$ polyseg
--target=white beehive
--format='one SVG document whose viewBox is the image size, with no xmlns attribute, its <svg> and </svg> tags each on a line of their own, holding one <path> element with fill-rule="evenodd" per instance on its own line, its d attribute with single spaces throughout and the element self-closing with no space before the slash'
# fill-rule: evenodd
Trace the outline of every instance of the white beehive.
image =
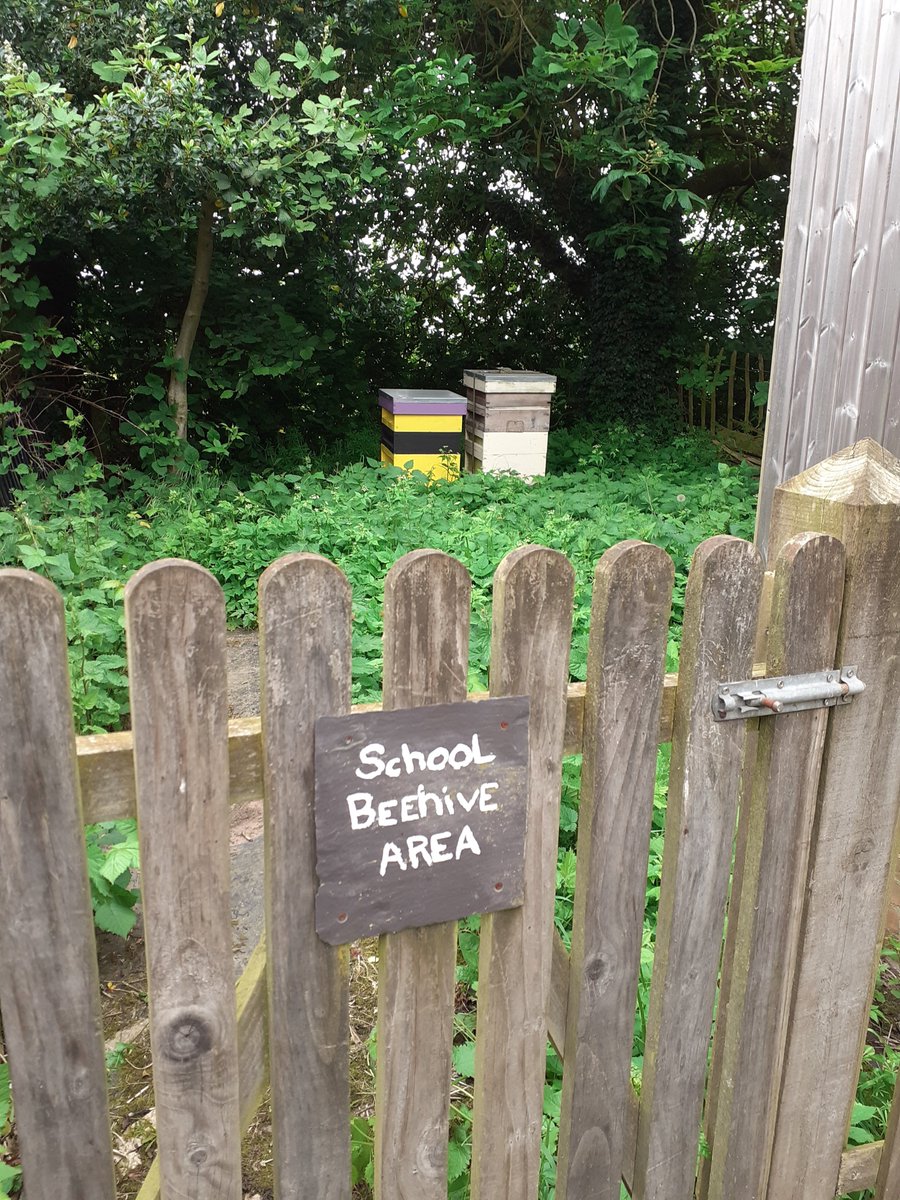
<svg viewBox="0 0 900 1200">
<path fill-rule="evenodd" d="M 510 471 L 529 477 L 545 474 L 551 398 L 556 386 L 556 376 L 528 371 L 470 369 L 464 372 L 463 380 L 468 404 L 465 434 L 465 464 L 468 471 Z"/>
</svg>

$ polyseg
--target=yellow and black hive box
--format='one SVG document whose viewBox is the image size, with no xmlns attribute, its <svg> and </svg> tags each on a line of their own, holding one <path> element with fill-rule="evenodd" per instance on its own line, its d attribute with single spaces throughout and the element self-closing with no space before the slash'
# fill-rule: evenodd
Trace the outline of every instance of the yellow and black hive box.
<svg viewBox="0 0 900 1200">
<path fill-rule="evenodd" d="M 381 462 L 400 467 L 409 466 L 435 478 L 456 478 L 460 472 L 463 443 L 463 425 L 467 406 L 465 397 L 449 391 L 433 389 L 392 389 L 379 391 L 379 402 L 381 409 Z"/>
</svg>

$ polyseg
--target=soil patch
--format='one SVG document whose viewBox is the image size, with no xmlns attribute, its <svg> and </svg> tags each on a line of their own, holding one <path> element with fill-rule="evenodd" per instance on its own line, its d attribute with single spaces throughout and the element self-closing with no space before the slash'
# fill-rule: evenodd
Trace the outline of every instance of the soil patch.
<svg viewBox="0 0 900 1200">
<path fill-rule="evenodd" d="M 232 855 L 231 902 L 234 933 L 236 975 L 242 971 L 263 931 L 264 923 L 263 882 L 263 807 L 260 801 L 252 801 L 232 809 L 230 824 L 230 844 Z M 256 630 L 234 630 L 227 633 L 228 669 L 228 700 L 230 717 L 247 717 L 259 715 L 260 707 L 259 668 L 259 639 Z"/>
<path fill-rule="evenodd" d="M 233 630 L 226 633 L 229 715 L 233 717 L 245 717 L 257 715 L 260 710 L 259 664 L 259 640 L 257 630 Z"/>
</svg>

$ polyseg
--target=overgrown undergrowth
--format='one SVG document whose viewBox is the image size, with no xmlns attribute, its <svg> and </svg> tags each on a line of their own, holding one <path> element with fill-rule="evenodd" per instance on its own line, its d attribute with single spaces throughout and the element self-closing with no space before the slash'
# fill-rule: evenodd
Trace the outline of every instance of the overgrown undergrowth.
<svg viewBox="0 0 900 1200">
<path fill-rule="evenodd" d="M 673 630 L 679 627 L 689 557 L 700 540 L 717 532 L 752 536 L 756 483 L 749 469 L 720 464 L 703 438 L 682 435 L 663 445 L 647 434 L 615 426 L 600 439 L 588 431 L 553 434 L 548 476 L 529 484 L 517 478 L 477 475 L 432 484 L 422 477 L 357 461 L 329 474 L 303 459 L 290 471 L 251 476 L 240 487 L 228 473 L 199 462 L 182 476 L 130 470 L 110 476 L 86 453 L 77 428 L 61 451 L 56 471 L 45 480 L 30 479 L 15 510 L 0 512 L 0 563 L 38 570 L 56 582 L 65 596 L 76 721 L 80 732 L 112 730 L 127 724 L 122 595 L 127 578 L 146 561 L 169 556 L 190 558 L 211 569 L 224 587 L 229 623 L 250 628 L 256 623 L 256 588 L 259 574 L 279 555 L 298 550 L 318 552 L 337 563 L 348 576 L 354 595 L 353 664 L 354 702 L 376 699 L 380 689 L 383 579 L 396 559 L 418 547 L 438 548 L 459 557 L 472 574 L 473 598 L 470 671 L 472 687 L 486 684 L 492 575 L 504 555 L 516 546 L 536 542 L 562 551 L 575 564 L 577 581 L 571 677 L 584 678 L 592 573 L 602 552 L 624 538 L 641 538 L 664 547 L 676 562 L 676 585 Z"/>
</svg>

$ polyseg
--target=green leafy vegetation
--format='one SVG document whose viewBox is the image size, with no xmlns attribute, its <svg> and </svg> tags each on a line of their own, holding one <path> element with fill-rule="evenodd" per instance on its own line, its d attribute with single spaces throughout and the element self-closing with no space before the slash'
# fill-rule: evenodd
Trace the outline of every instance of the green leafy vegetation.
<svg viewBox="0 0 900 1200">
<path fill-rule="evenodd" d="M 864 1050 L 861 1075 L 849 1133 L 850 1145 L 862 1145 L 882 1138 L 886 1127 L 896 1079 L 900 1068 L 900 1053 L 893 1038 L 900 1016 L 900 950 L 896 942 L 887 942 L 882 952 L 870 1015 L 869 1032 Z"/>
<path fill-rule="evenodd" d="M 21 1179 L 21 1168 L 6 1160 L 7 1150 L 4 1140 L 12 1130 L 13 1120 L 13 1111 L 8 1064 L 0 1057 L 0 1196 L 10 1196 L 18 1192 Z"/>
<path fill-rule="evenodd" d="M 87 832 L 87 860 L 94 920 L 97 928 L 124 937 L 133 929 L 136 917 L 134 910 L 140 894 L 132 884 L 132 872 L 138 868 L 139 860 L 136 821 L 120 821 L 89 826 Z"/>
<path fill-rule="evenodd" d="M 381 596 L 384 577 L 396 558 L 423 545 L 444 550 L 463 560 L 473 579 L 470 688 L 487 687 L 492 574 L 505 554 L 520 544 L 537 543 L 559 549 L 573 561 L 577 575 L 575 634 L 571 662 L 572 678 L 584 679 L 592 574 L 604 550 L 630 536 L 663 545 L 676 563 L 675 629 L 679 622 L 689 558 L 699 541 L 715 531 L 751 536 L 756 480 L 750 469 L 718 463 L 703 439 L 685 434 L 664 444 L 648 432 L 615 425 L 601 437 L 586 429 L 551 436 L 550 474 L 529 484 L 513 476 L 470 475 L 453 482 L 436 482 L 399 470 L 354 462 L 333 473 L 316 469 L 307 455 L 290 471 L 248 476 L 242 483 L 201 463 L 183 475 L 162 477 L 133 469 L 105 473 L 87 449 L 76 417 L 67 440 L 56 448 L 55 471 L 47 478 L 25 477 L 21 504 L 0 514 L 0 561 L 43 572 L 59 586 L 65 598 L 76 721 L 82 733 L 121 728 L 127 717 L 122 595 L 127 577 L 150 559 L 169 556 L 190 558 L 208 567 L 222 583 L 231 625 L 255 626 L 258 576 L 279 555 L 296 550 L 317 551 L 337 563 L 347 574 L 354 594 L 353 701 L 371 701 L 379 695 L 381 668 Z"/>
</svg>

